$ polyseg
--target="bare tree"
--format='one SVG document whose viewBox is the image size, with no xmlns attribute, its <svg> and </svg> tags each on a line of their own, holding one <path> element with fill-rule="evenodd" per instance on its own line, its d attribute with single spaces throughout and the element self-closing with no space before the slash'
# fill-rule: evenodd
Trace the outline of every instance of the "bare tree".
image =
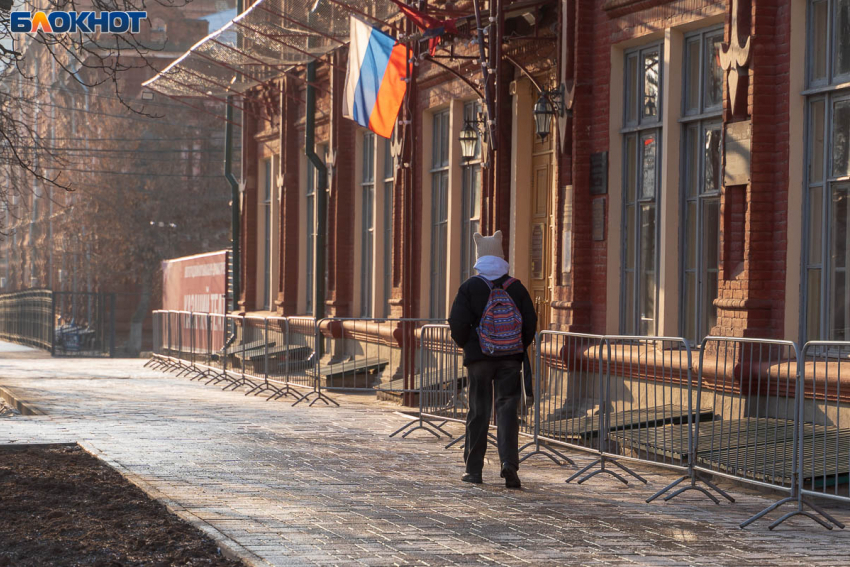
<svg viewBox="0 0 850 567">
<path fill-rule="evenodd" d="M 108 88 L 126 111 L 145 116 L 158 116 L 141 103 L 126 96 L 121 79 L 136 70 L 158 71 L 153 55 L 159 48 L 150 40 L 150 23 L 145 21 L 139 34 L 113 34 L 79 31 L 61 34 L 46 34 L 41 31 L 31 34 L 13 34 L 10 25 L 9 11 L 13 8 L 11 0 L 0 0 L 0 168 L 10 182 L 0 186 L 0 198 L 8 210 L 13 196 L 22 196 L 31 191 L 32 184 L 48 186 L 61 190 L 73 190 L 72 180 L 61 174 L 62 159 L 38 129 L 39 94 L 37 89 L 21 88 L 24 83 L 37 81 L 39 77 L 32 64 L 33 60 L 47 62 L 62 74 L 66 83 L 75 84 L 86 89 Z M 26 0 L 14 9 L 32 11 L 145 11 L 183 6 L 191 0 Z"/>
</svg>

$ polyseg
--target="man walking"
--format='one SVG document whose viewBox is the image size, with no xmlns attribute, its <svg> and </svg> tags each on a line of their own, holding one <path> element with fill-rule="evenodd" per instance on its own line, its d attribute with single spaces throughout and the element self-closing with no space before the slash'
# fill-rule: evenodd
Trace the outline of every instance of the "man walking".
<svg viewBox="0 0 850 567">
<path fill-rule="evenodd" d="M 467 417 L 464 456 L 466 472 L 461 479 L 466 482 L 481 483 L 494 391 L 497 420 L 498 448 L 501 465 L 501 474 L 508 488 L 522 488 L 517 472 L 519 464 L 517 411 L 521 393 L 521 370 L 526 349 L 534 340 L 537 318 L 530 295 L 520 281 L 508 276 L 509 265 L 504 258 L 501 231 L 497 231 L 489 238 L 475 232 L 476 260 L 474 267 L 478 275 L 471 277 L 461 285 L 453 304 L 449 318 L 452 338 L 463 349 L 469 384 L 469 412 Z"/>
</svg>

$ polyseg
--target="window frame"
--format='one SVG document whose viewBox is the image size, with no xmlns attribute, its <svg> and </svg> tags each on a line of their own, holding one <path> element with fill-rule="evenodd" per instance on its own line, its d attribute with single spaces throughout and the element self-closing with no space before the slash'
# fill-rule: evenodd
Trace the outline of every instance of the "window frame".
<svg viewBox="0 0 850 567">
<path fill-rule="evenodd" d="M 850 175 L 839 175 L 834 172 L 834 146 L 835 124 L 834 111 L 837 103 L 850 100 L 850 73 L 836 74 L 838 51 L 836 29 L 838 0 L 809 0 L 807 4 L 806 45 L 806 90 L 802 93 L 805 97 L 805 135 L 802 238 L 801 289 L 799 332 L 802 342 L 813 340 L 836 340 L 832 328 L 835 315 L 832 311 L 834 268 L 833 234 L 836 229 L 833 225 L 834 199 L 837 190 L 846 187 L 850 190 Z M 818 80 L 813 77 L 815 69 L 814 53 L 815 49 L 814 16 L 816 5 L 824 3 L 827 8 L 827 30 L 824 77 Z M 813 180 L 816 124 L 813 107 L 822 102 L 822 156 L 818 180 Z M 813 272 L 819 272 L 817 306 L 811 305 L 811 288 L 809 279 Z M 850 340 L 850 321 L 845 320 L 842 340 Z M 812 247 L 815 234 L 819 240 L 819 258 L 814 257 Z M 819 205 L 820 211 L 813 211 L 814 191 L 820 191 Z M 846 277 L 850 266 L 845 266 L 845 291 L 850 285 Z M 813 315 L 817 324 L 811 325 Z M 817 314 L 812 312 L 816 306 Z"/>
<path fill-rule="evenodd" d="M 642 315 L 639 301 L 642 293 L 640 270 L 642 260 L 640 232 L 641 211 L 648 206 L 654 207 L 655 216 L 653 242 L 654 248 L 654 259 L 653 274 L 654 284 L 653 335 L 658 329 L 659 297 L 660 274 L 658 256 L 660 248 L 660 225 L 658 218 L 660 202 L 663 153 L 662 144 L 664 95 L 663 90 L 663 67 L 662 62 L 664 41 L 660 40 L 625 51 L 623 70 L 625 93 L 622 118 L 621 141 L 624 160 L 621 183 L 622 197 L 621 241 L 620 297 L 619 324 L 621 334 L 641 334 L 641 326 L 645 319 Z M 635 57 L 641 70 L 646 53 L 658 52 L 658 88 L 655 115 L 644 117 L 646 85 L 646 71 L 636 74 L 637 84 L 629 84 L 630 59 Z M 655 163 L 654 194 L 648 197 L 644 195 L 644 151 L 639 144 L 646 135 L 653 135 L 655 139 Z M 635 139 L 635 183 L 633 200 L 629 201 L 629 171 L 628 164 L 630 159 L 629 144 L 630 139 Z M 634 236 L 633 268 L 628 265 L 629 239 Z M 633 235 L 629 235 L 629 207 L 633 207 Z M 628 273 L 633 273 L 632 290 L 627 289 Z M 629 109 L 635 110 L 635 120 L 629 121 Z M 633 313 L 627 313 L 631 291 Z M 636 96 L 632 102 L 632 89 Z"/>
<path fill-rule="evenodd" d="M 392 152 L 392 138 L 384 140 L 384 155 L 382 183 L 384 193 L 383 206 L 383 270 L 383 316 L 388 319 L 391 314 L 391 307 L 390 302 L 392 295 L 392 262 L 393 240 L 393 201 L 395 181 L 395 164 Z"/>
<path fill-rule="evenodd" d="M 429 317 L 435 319 L 444 319 L 447 314 L 447 301 L 448 273 L 446 266 L 448 255 L 448 222 L 450 201 L 449 184 L 451 157 L 450 108 L 438 110 L 432 113 L 432 130 L 431 167 L 429 171 L 431 184 L 431 263 L 430 268 L 431 284 L 429 298 Z M 445 209 L 445 219 L 437 214 Z M 440 313 L 438 307 L 443 307 Z M 440 128 L 438 132 L 438 121 Z"/>
<path fill-rule="evenodd" d="M 717 25 L 695 31 L 684 36 L 683 47 L 683 76 L 681 117 L 678 121 L 682 130 L 680 157 L 680 239 L 681 245 L 679 257 L 679 334 L 693 345 L 698 344 L 711 330 L 705 328 L 705 319 L 709 317 L 711 306 L 707 305 L 705 293 L 710 271 L 705 265 L 706 232 L 704 224 L 706 211 L 713 203 L 719 207 L 722 190 L 722 179 L 717 179 L 714 191 L 705 191 L 706 156 L 705 147 L 706 133 L 717 128 L 721 140 L 719 173 L 722 173 L 722 141 L 723 133 L 722 100 L 723 95 L 721 90 L 719 105 L 706 106 L 708 71 L 706 67 L 708 51 L 713 39 L 718 38 L 723 41 L 724 25 Z M 688 97 L 692 70 L 688 60 L 689 47 L 697 43 L 699 51 L 699 77 L 696 87 L 698 91 L 697 106 L 695 111 L 689 107 Z M 688 268 L 689 238 L 689 220 L 688 210 L 691 203 L 695 204 L 696 227 L 693 232 L 694 238 L 694 268 Z M 690 337 L 691 331 L 687 328 L 689 304 L 687 276 L 692 273 L 695 281 L 694 306 L 694 336 Z M 693 164 L 689 146 L 690 137 L 695 127 L 696 133 L 697 164 Z M 713 270 L 718 278 L 719 266 L 719 214 L 718 210 L 717 246 L 718 266 Z M 688 189 L 695 182 L 695 195 L 691 196 Z"/>
<path fill-rule="evenodd" d="M 375 226 L 375 214 L 376 186 L 375 165 L 377 138 L 375 134 L 369 131 L 363 131 L 361 141 L 362 154 L 360 183 L 361 199 L 361 224 L 360 228 L 361 246 L 360 269 L 360 316 L 365 318 L 373 316 L 374 300 L 374 266 Z"/>
<path fill-rule="evenodd" d="M 263 230 L 262 268 L 263 280 L 261 310 L 271 311 L 272 307 L 272 256 L 272 227 L 274 196 L 273 178 L 274 174 L 274 156 L 262 158 L 263 176 L 263 193 L 258 201 L 263 215 Z"/>
</svg>

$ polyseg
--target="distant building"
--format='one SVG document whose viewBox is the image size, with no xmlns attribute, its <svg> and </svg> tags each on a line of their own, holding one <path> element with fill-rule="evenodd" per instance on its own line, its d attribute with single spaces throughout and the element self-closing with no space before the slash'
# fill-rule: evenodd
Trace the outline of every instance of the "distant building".
<svg viewBox="0 0 850 567">
<path fill-rule="evenodd" d="M 222 177 L 223 143 L 223 106 L 217 101 L 201 101 L 192 107 L 140 88 L 141 84 L 210 32 L 210 26 L 230 13 L 227 1 L 199 0 L 179 9 L 152 4 L 140 38 L 151 49 L 142 55 L 127 50 L 121 60 L 120 90 L 125 100 L 157 118 L 131 113 L 117 99 L 111 81 L 96 88 L 85 88 L 58 64 L 41 45 L 25 38 L 17 47 L 25 52 L 23 72 L 36 78 L 30 80 L 17 73 L 8 74 L 4 87 L 30 103 L 22 104 L 21 115 L 54 151 L 40 157 L 39 166 L 76 190 L 68 193 L 23 177 L 20 170 L 0 177 L 9 198 L 0 207 L 5 237 L 0 240 L 0 292 L 44 287 L 56 291 L 117 293 L 116 318 L 118 351 L 132 353 L 149 347 L 149 313 L 159 305 L 159 261 L 165 258 L 220 249 L 229 245 L 229 187 Z M 91 85 L 97 78 L 96 72 L 70 60 L 65 63 Z"/>
</svg>

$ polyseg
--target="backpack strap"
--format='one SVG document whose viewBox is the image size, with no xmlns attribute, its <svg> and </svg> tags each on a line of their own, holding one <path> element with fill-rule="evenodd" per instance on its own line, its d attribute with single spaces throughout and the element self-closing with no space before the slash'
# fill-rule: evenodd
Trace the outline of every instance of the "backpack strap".
<svg viewBox="0 0 850 567">
<path fill-rule="evenodd" d="M 509 286 L 513 284 L 515 282 L 520 281 L 516 278 L 510 277 L 501 285 L 502 289 L 507 290 Z"/>
<path fill-rule="evenodd" d="M 478 275 L 474 276 L 482 280 L 487 284 L 488 288 L 492 291 L 492 290 L 494 286 L 492 282 L 482 275 Z"/>
</svg>

